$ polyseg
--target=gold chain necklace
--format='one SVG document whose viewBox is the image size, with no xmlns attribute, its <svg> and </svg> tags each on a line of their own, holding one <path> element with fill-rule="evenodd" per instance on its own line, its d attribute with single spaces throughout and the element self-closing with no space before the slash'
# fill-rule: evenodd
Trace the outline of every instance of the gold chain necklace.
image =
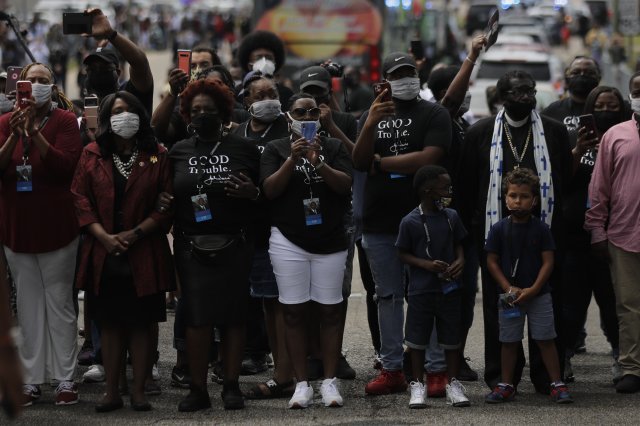
<svg viewBox="0 0 640 426">
<path fill-rule="evenodd" d="M 512 141 L 512 137 L 510 133 L 508 124 L 505 121 L 504 128 L 508 143 L 513 154 L 516 164 L 513 169 L 519 168 L 526 154 L 527 149 L 531 138 L 532 132 L 532 126 L 529 126 L 529 128 L 522 153 L 518 155 L 517 151 Z"/>
</svg>

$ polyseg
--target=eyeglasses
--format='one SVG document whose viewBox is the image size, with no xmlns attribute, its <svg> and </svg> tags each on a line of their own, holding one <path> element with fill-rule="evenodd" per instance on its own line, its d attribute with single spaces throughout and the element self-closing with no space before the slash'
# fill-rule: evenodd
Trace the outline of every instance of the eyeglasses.
<svg viewBox="0 0 640 426">
<path fill-rule="evenodd" d="M 529 87 L 520 87 L 518 88 L 514 88 L 505 92 L 508 95 L 519 97 L 526 96 L 534 96 L 537 94 L 537 90 L 535 88 Z"/>
<path fill-rule="evenodd" d="M 295 118 L 302 118 L 308 115 L 311 119 L 318 120 L 321 114 L 321 109 L 317 107 L 314 107 L 310 109 L 300 108 L 296 108 L 291 111 L 291 116 Z"/>
</svg>

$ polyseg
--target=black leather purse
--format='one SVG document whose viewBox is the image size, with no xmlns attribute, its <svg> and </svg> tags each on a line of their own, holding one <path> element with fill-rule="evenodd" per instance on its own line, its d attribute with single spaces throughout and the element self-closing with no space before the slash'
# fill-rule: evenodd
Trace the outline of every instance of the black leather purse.
<svg viewBox="0 0 640 426">
<path fill-rule="evenodd" d="M 190 245 L 191 253 L 196 260 L 205 265 L 219 265 L 230 258 L 240 244 L 244 244 L 246 238 L 244 230 L 237 234 L 221 234 L 199 235 L 184 235 Z"/>
</svg>

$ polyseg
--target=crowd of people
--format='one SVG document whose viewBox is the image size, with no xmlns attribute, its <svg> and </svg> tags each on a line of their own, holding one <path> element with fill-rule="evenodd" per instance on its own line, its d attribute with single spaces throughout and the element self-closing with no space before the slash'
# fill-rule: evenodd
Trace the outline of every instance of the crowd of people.
<svg viewBox="0 0 640 426">
<path fill-rule="evenodd" d="M 3 402 L 14 411 L 37 402 L 43 393 L 42 384 L 56 382 L 55 405 L 73 405 L 80 400 L 76 366 L 80 359 L 93 365 L 83 376 L 85 382 L 106 381 L 106 394 L 94 405 L 97 413 L 121 409 L 128 393 L 133 411 L 152 410 L 148 397 L 163 391 L 155 382 L 159 323 L 166 321 L 167 293 L 176 294 L 172 385 L 190 390 L 176 407 L 181 413 L 209 409 L 208 370 L 213 365 L 213 379 L 221 384 L 224 409 L 242 409 L 248 399 L 286 398 L 288 408 L 305 408 L 314 402 L 312 382 L 319 379 L 322 404 L 334 408 L 344 405 L 339 382 L 356 377 L 342 350 L 355 254 L 367 297 L 367 314 L 377 374 L 363 389 L 368 396 L 409 391 L 409 408 L 424 408 L 428 397 L 445 396 L 453 408 L 472 405 L 461 382 L 479 380 L 464 357 L 480 273 L 484 322 L 486 403 L 510 402 L 516 396 L 525 363 L 522 341 L 528 318 L 530 374 L 535 389 L 560 404 L 574 402 L 566 384 L 574 379 L 571 363 L 593 293 L 599 306 L 603 329 L 612 349 L 613 379 L 618 393 L 640 392 L 639 309 L 634 283 L 640 274 L 640 200 L 640 72 L 630 77 L 628 102 L 617 88 L 600 85 L 601 71 L 593 57 L 576 57 L 565 70 L 567 95 L 539 113 L 536 109 L 536 82 L 526 71 L 509 71 L 496 82 L 497 114 L 470 125 L 464 117 L 469 107 L 468 85 L 472 70 L 488 39 L 477 35 L 460 66 L 434 66 L 423 91 L 418 76 L 421 63 L 405 52 L 387 53 L 380 66 L 385 84 L 370 104 L 342 113 L 326 64 L 303 69 L 296 94 L 277 79 L 286 58 L 284 43 L 273 32 L 255 31 L 241 39 L 236 58 L 244 76 L 238 85 L 213 47 L 200 45 L 193 48 L 190 73 L 177 67 L 169 73 L 169 92 L 153 110 L 153 77 L 144 50 L 116 30 L 100 9 L 91 9 L 92 37 L 99 47 L 83 59 L 83 94 L 100 99 L 96 122 L 63 94 L 51 64 L 36 62 L 21 69 L 20 80 L 31 82 L 31 96 L 9 93 L 0 120 L 0 240 L 4 248 L 0 261 L 0 380 Z M 272 354 L 273 378 L 243 391 L 239 386 L 240 374 L 265 370 Z M 84 345 L 77 344 L 78 290 L 85 292 Z M 8 290 L 16 291 L 15 318 L 9 321 L 5 307 Z M 9 324 L 19 327 L 21 338 L 16 352 Z M 122 61 L 129 65 L 129 80 L 120 82 Z M 125 372 L 128 360 L 134 369 L 131 390 Z"/>
</svg>

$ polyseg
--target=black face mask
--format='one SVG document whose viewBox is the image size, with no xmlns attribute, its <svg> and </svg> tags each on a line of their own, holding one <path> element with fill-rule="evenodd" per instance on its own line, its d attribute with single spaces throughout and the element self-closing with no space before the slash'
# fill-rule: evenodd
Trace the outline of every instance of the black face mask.
<svg viewBox="0 0 640 426">
<path fill-rule="evenodd" d="M 578 76 L 567 79 L 568 87 L 570 92 L 581 97 L 586 97 L 594 88 L 598 86 L 599 82 L 597 78 L 589 76 L 583 75 Z"/>
<path fill-rule="evenodd" d="M 116 71 L 92 71 L 87 74 L 87 88 L 89 92 L 96 93 L 99 97 L 103 97 L 109 94 L 117 92 L 118 77 Z"/>
<path fill-rule="evenodd" d="M 600 133 L 605 133 L 608 129 L 617 124 L 620 123 L 620 113 L 615 111 L 594 111 L 593 114 L 595 122 L 597 128 Z"/>
<path fill-rule="evenodd" d="M 535 99 L 525 102 L 513 101 L 507 101 L 504 103 L 504 107 L 507 113 L 511 119 L 517 120 L 521 120 L 529 116 L 531 112 L 535 107 L 536 103 Z"/>
<path fill-rule="evenodd" d="M 192 118 L 191 126 L 198 136 L 204 139 L 213 139 L 218 136 L 222 126 L 222 122 L 218 115 L 214 113 L 202 113 Z"/>
</svg>

